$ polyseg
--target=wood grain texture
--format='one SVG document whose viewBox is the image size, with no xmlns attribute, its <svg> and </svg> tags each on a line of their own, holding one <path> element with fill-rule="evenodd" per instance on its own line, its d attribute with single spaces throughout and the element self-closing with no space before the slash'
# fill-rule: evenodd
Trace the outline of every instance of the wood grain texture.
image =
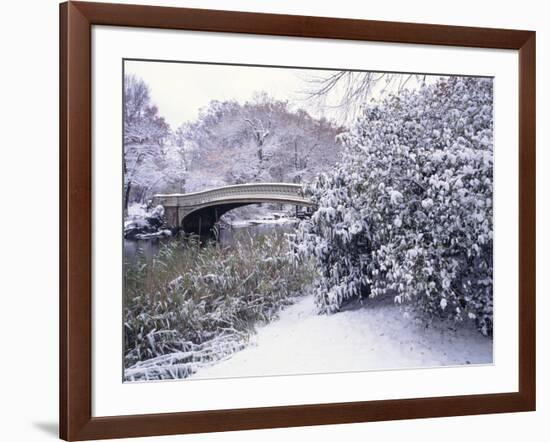
<svg viewBox="0 0 550 442">
<path fill-rule="evenodd" d="M 536 36 L 534 32 L 519 50 L 519 231 L 519 353 L 519 390 L 534 411 L 536 404 L 536 252 Z"/>
<path fill-rule="evenodd" d="M 215 32 L 246 33 L 251 34 L 372 41 L 476 47 L 487 48 L 518 49 L 529 36 L 529 32 L 498 29 L 378 21 L 261 13 L 206 10 L 200 9 L 165 7 L 155 7 L 139 5 L 122 5 L 103 3 L 74 2 L 93 24 L 168 29 L 178 29 Z"/>
<path fill-rule="evenodd" d="M 535 32 L 523 31 L 342 19 L 113 4 L 69 2 L 60 6 L 60 437 L 66 440 L 81 440 L 313 425 L 535 410 L 536 401 L 535 362 L 535 239 Z M 286 36 L 509 49 L 519 51 L 519 198 L 519 344 L 519 392 L 495 394 L 329 404 L 105 417 L 92 417 L 92 371 L 91 295 L 92 291 L 91 170 L 91 28 L 93 24 L 106 25 Z"/>
<path fill-rule="evenodd" d="M 67 188 L 67 108 L 66 104 L 67 72 L 67 4 L 60 6 L 59 20 L 60 24 L 59 61 L 60 72 L 59 83 L 59 140 L 60 144 L 59 153 L 59 166 L 60 170 L 59 179 L 59 288 L 59 334 L 60 338 L 59 347 L 59 431 L 62 438 L 67 438 L 68 418 L 68 401 L 67 397 L 68 371 L 68 359 L 67 330 L 68 320 L 67 311 L 68 303 L 67 278 L 66 271 L 68 259 L 66 235 L 67 229 L 67 209 L 68 199 L 66 194 Z"/>
<path fill-rule="evenodd" d="M 61 254 L 60 271 L 60 319 L 61 323 L 60 362 L 61 367 L 60 428 L 61 436 L 69 440 L 77 439 L 81 428 L 90 421 L 91 413 L 91 225 L 91 67 L 90 25 L 88 20 L 72 3 L 61 5 L 61 35 L 65 40 L 61 45 L 61 69 L 60 108 L 62 113 L 60 138 L 61 142 L 60 181 L 61 222 L 60 243 Z"/>
</svg>

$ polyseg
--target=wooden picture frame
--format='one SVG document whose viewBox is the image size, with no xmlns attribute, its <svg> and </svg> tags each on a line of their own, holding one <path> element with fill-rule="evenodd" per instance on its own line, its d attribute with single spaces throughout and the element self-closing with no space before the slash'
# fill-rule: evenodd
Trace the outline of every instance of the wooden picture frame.
<svg viewBox="0 0 550 442">
<path fill-rule="evenodd" d="M 389 420 L 527 411 L 535 410 L 535 194 L 535 32 L 525 31 L 329 18 L 97 3 L 69 2 L 60 5 L 60 437 L 66 440 L 78 440 L 145 436 Z M 92 221 L 91 30 L 93 25 L 102 25 L 317 38 L 506 49 L 519 51 L 519 282 L 518 292 L 519 312 L 519 391 L 506 393 L 272 407 L 123 416 L 92 417 Z"/>
</svg>

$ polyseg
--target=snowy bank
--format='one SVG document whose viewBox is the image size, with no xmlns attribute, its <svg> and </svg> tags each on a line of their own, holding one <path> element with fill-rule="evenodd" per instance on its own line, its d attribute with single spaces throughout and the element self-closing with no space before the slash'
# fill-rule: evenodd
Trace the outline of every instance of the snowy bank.
<svg viewBox="0 0 550 442">
<path fill-rule="evenodd" d="M 492 364 L 492 340 L 480 334 L 470 322 L 456 324 L 449 322 L 439 322 L 428 328 L 403 313 L 399 306 L 387 301 L 373 300 L 359 308 L 348 309 L 332 315 L 317 315 L 312 296 L 308 296 L 281 312 L 279 319 L 259 329 L 250 346 L 218 364 L 199 370 L 192 378 L 216 378 L 340 372 L 450 366 L 470 364 Z"/>
<path fill-rule="evenodd" d="M 171 235 L 171 231 L 167 229 L 162 229 L 164 222 L 164 209 L 160 204 L 148 212 L 144 206 L 134 205 L 129 208 L 127 216 L 124 223 L 124 239 L 146 239 L 163 237 Z"/>
</svg>

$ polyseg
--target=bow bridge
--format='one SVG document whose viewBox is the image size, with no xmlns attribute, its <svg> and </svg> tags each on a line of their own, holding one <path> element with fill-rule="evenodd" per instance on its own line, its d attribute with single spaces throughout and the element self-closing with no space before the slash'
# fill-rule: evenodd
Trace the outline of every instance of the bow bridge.
<svg viewBox="0 0 550 442">
<path fill-rule="evenodd" d="M 163 194 L 153 195 L 153 205 L 162 205 L 165 210 L 165 218 L 167 225 L 171 228 L 182 228 L 187 233 L 207 234 L 222 215 L 233 209 L 251 204 L 268 203 L 288 204 L 310 208 L 315 204 L 304 196 L 302 186 L 297 184 L 281 183 L 257 183 L 251 184 L 232 185 L 193 193 L 175 194 Z"/>
</svg>

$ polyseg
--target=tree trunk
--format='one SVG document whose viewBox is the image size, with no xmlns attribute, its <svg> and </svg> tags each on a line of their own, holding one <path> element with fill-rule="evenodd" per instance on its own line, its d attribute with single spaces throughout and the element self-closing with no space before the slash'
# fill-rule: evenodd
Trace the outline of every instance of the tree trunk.
<svg viewBox="0 0 550 442">
<path fill-rule="evenodd" d="M 126 213 L 128 210 L 129 198 L 131 187 L 131 182 L 128 182 L 128 183 L 125 190 L 124 199 L 124 209 Z"/>
</svg>

